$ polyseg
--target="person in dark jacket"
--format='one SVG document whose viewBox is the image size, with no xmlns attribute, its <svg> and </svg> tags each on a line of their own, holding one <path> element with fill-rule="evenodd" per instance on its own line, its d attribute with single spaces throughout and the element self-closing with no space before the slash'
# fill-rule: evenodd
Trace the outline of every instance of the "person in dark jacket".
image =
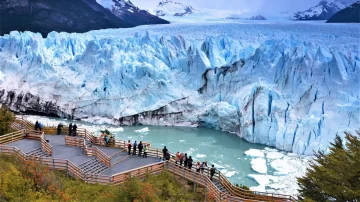
<svg viewBox="0 0 360 202">
<path fill-rule="evenodd" d="M 138 149 L 139 151 L 138 156 L 142 156 L 143 146 L 142 141 L 140 141 L 138 145 Z"/>
<path fill-rule="evenodd" d="M 59 123 L 57 127 L 57 134 L 60 135 L 62 131 L 62 127 L 63 127 L 62 123 Z"/>
<path fill-rule="evenodd" d="M 188 157 L 186 152 L 183 158 L 184 162 L 184 167 L 187 167 L 188 163 Z"/>
<path fill-rule="evenodd" d="M 77 132 L 77 126 L 78 125 L 74 124 L 73 129 L 73 136 L 76 136 Z"/>
<path fill-rule="evenodd" d="M 163 160 L 165 160 L 165 156 L 168 151 L 168 150 L 165 145 L 163 151 L 162 149 L 163 155 Z"/>
<path fill-rule="evenodd" d="M 193 160 L 191 156 L 189 156 L 187 163 L 189 169 L 191 169 L 193 164 Z"/>
<path fill-rule="evenodd" d="M 135 141 L 133 145 L 133 155 L 136 155 L 137 143 L 137 141 Z"/>
<path fill-rule="evenodd" d="M 184 153 L 181 153 L 180 156 L 180 165 L 181 167 L 184 161 Z"/>
<path fill-rule="evenodd" d="M 43 125 L 40 121 L 38 125 L 39 126 L 39 130 L 42 131 Z"/>
<path fill-rule="evenodd" d="M 71 136 L 72 135 L 73 127 L 72 123 L 70 123 L 68 130 L 68 135 Z"/>
<path fill-rule="evenodd" d="M 132 141 L 128 140 L 127 149 L 128 147 L 128 155 L 132 154 L 131 153 L 131 142 Z"/>
<path fill-rule="evenodd" d="M 37 121 L 36 120 L 34 128 L 36 132 L 39 127 L 39 122 Z"/>
<path fill-rule="evenodd" d="M 170 153 L 167 151 L 165 155 L 165 160 L 168 161 L 170 160 Z"/>
<path fill-rule="evenodd" d="M 213 164 L 212 167 L 210 170 L 210 180 L 213 180 L 213 177 L 216 171 L 216 169 Z"/>
</svg>

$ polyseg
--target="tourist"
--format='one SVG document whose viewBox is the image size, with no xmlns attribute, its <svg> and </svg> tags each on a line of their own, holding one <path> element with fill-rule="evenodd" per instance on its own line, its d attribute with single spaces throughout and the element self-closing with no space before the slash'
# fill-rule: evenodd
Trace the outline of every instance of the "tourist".
<svg viewBox="0 0 360 202">
<path fill-rule="evenodd" d="M 182 166 L 184 159 L 183 160 L 184 156 L 184 153 L 181 153 L 180 156 L 180 160 L 179 158 L 180 162 L 180 166 Z"/>
<path fill-rule="evenodd" d="M 76 136 L 77 134 L 76 135 L 77 131 L 77 125 L 75 123 L 72 130 L 73 130 L 73 136 Z"/>
<path fill-rule="evenodd" d="M 143 158 L 147 158 L 147 146 L 148 145 L 144 144 L 143 153 Z"/>
<path fill-rule="evenodd" d="M 43 125 L 40 121 L 38 125 L 39 126 L 39 130 L 42 131 Z"/>
<path fill-rule="evenodd" d="M 37 121 L 36 120 L 34 128 L 36 132 L 39 127 L 39 122 Z"/>
<path fill-rule="evenodd" d="M 167 151 L 165 155 L 165 160 L 168 161 L 170 160 L 170 153 Z"/>
<path fill-rule="evenodd" d="M 163 154 L 163 158 L 165 161 L 165 156 L 168 151 L 168 150 L 165 145 L 163 151 L 162 149 Z"/>
<path fill-rule="evenodd" d="M 133 155 L 136 155 L 137 141 L 135 141 L 133 145 Z"/>
<path fill-rule="evenodd" d="M 193 164 L 193 160 L 191 156 L 189 156 L 187 163 L 189 169 L 191 169 Z"/>
<path fill-rule="evenodd" d="M 73 126 L 71 122 L 68 129 L 69 134 L 68 132 L 69 137 L 70 136 L 72 135 Z"/>
<path fill-rule="evenodd" d="M 200 173 L 200 162 L 197 162 L 195 165 L 196 172 Z"/>
<path fill-rule="evenodd" d="M 138 145 L 139 154 L 137 155 L 141 157 L 142 156 L 143 146 L 142 141 L 140 141 Z"/>
<path fill-rule="evenodd" d="M 183 158 L 184 162 L 184 167 L 187 167 L 188 163 L 188 159 L 187 154 L 186 152 Z"/>
<path fill-rule="evenodd" d="M 107 133 L 104 137 L 105 142 L 105 146 L 108 146 L 109 140 L 109 136 Z"/>
<path fill-rule="evenodd" d="M 215 173 L 216 169 L 213 164 L 212 167 L 210 170 L 210 180 L 213 180 L 213 177 Z"/>
<path fill-rule="evenodd" d="M 178 164 L 178 163 L 180 160 L 180 155 L 179 150 L 176 154 L 175 159 L 176 164 Z"/>
<path fill-rule="evenodd" d="M 132 154 L 131 153 L 131 142 L 132 141 L 128 140 L 127 149 L 128 147 L 128 155 Z"/>
<path fill-rule="evenodd" d="M 200 166 L 201 172 L 202 174 L 204 171 L 207 167 L 207 162 L 205 161 L 203 162 L 202 163 Z"/>
<path fill-rule="evenodd" d="M 57 135 L 60 135 L 62 131 L 62 127 L 63 127 L 62 123 L 59 123 L 57 127 Z"/>
</svg>

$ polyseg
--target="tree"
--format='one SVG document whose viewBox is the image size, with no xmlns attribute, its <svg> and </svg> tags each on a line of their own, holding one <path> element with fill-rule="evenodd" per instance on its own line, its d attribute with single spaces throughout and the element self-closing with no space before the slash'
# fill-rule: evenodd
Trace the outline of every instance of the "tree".
<svg viewBox="0 0 360 202">
<path fill-rule="evenodd" d="M 14 114 L 10 110 L 3 106 L 0 106 L 0 135 L 3 135 L 9 133 L 11 130 L 10 125 L 14 122 L 16 118 Z"/>
<path fill-rule="evenodd" d="M 360 133 L 358 130 L 356 136 L 345 132 L 345 137 L 346 143 L 344 147 L 343 140 L 337 135 L 334 143 L 331 143 L 330 152 L 326 154 L 320 151 L 315 153 L 315 160 L 309 167 L 305 176 L 301 178 L 298 178 L 298 183 L 300 187 L 299 193 L 300 193 L 299 199 L 309 201 L 323 202 L 324 201 L 342 201 L 355 202 L 360 201 Z"/>
</svg>

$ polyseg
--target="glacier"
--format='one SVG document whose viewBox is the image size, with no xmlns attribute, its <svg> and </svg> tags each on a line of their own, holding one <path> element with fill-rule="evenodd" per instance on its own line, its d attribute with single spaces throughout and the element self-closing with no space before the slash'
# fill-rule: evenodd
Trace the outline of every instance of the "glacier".
<svg viewBox="0 0 360 202">
<path fill-rule="evenodd" d="M 235 133 L 249 142 L 263 144 L 299 154 L 311 155 L 315 149 L 326 151 L 330 143 L 338 133 L 341 137 L 344 131 L 352 132 L 358 128 L 360 113 L 359 28 L 355 25 L 326 25 L 317 23 L 280 23 L 262 22 L 257 24 L 247 23 L 216 23 L 145 26 L 129 29 L 112 29 L 88 32 L 84 34 L 51 32 L 45 39 L 38 33 L 24 32 L 13 32 L 0 38 L 0 102 L 9 106 L 15 111 L 79 119 L 95 123 L 106 123 L 118 125 L 142 124 L 151 125 L 200 126 Z"/>
</svg>

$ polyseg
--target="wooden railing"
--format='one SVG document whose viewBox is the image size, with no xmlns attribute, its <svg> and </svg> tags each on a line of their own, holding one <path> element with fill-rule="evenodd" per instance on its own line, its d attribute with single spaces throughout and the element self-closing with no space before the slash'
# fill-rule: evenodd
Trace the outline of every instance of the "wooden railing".
<svg viewBox="0 0 360 202">
<path fill-rule="evenodd" d="M 14 132 L 4 135 L 0 136 L 0 145 L 6 144 L 20 140 L 24 138 L 24 131 L 26 130 L 21 130 Z"/>
<path fill-rule="evenodd" d="M 237 201 L 237 200 L 244 199 L 256 201 L 256 200 L 275 201 L 295 201 L 295 198 L 291 196 L 278 194 L 274 194 L 263 192 L 256 192 L 242 189 L 233 185 L 225 176 L 220 173 L 215 175 L 222 185 L 232 196 L 227 196 L 229 199 Z M 111 166 L 110 162 L 111 158 L 104 154 L 101 150 L 94 147 L 90 147 L 85 150 L 87 155 L 95 156 L 102 162 L 109 167 Z M 94 136 L 89 132 L 85 129 L 77 129 L 77 135 L 83 137 L 88 140 L 93 144 L 104 145 L 104 141 L 100 138 Z M 163 156 L 161 149 L 152 148 L 148 148 L 147 152 L 149 156 L 159 158 Z M 121 140 L 115 140 L 112 146 L 127 150 L 126 142 Z M 171 159 L 169 165 L 174 164 L 175 155 L 171 153 Z M 205 177 L 209 176 L 208 171 L 206 171 Z M 195 172 L 193 169 L 189 172 Z M 211 190 L 216 192 L 216 189 Z M 172 172 L 176 175 L 178 173 Z M 209 184 L 209 190 L 211 188 Z M 210 181 L 214 186 L 214 184 Z M 46 128 L 43 129 L 46 130 Z"/>
<path fill-rule="evenodd" d="M 82 148 L 84 148 L 84 139 L 75 137 L 67 136 L 65 136 L 65 145 L 68 146 Z"/>
<path fill-rule="evenodd" d="M 44 133 L 42 133 L 40 137 L 41 145 L 42 150 L 48 154 L 50 156 L 52 156 L 52 147 L 47 141 L 45 138 Z"/>
</svg>

